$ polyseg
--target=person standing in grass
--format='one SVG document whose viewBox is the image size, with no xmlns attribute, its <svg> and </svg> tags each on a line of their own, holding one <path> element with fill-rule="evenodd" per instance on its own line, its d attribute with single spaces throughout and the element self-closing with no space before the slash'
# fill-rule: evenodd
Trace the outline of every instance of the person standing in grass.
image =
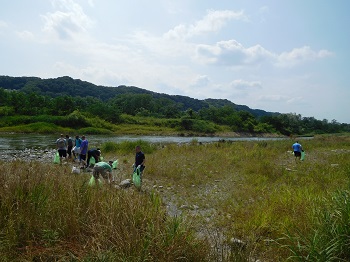
<svg viewBox="0 0 350 262">
<path fill-rule="evenodd" d="M 68 158 L 71 159 L 72 155 L 73 141 L 71 137 L 67 134 L 66 133 L 67 148 L 67 150 Z"/>
<path fill-rule="evenodd" d="M 145 155 L 141 150 L 141 146 L 139 145 L 138 144 L 135 148 L 135 153 L 136 151 L 135 158 L 135 162 L 133 166 L 134 168 L 134 173 L 138 167 L 139 169 L 140 167 L 140 177 L 142 180 L 142 177 L 143 171 L 145 167 L 145 163 L 146 159 L 145 160 Z"/>
<path fill-rule="evenodd" d="M 302 145 L 297 142 L 299 141 L 296 141 L 292 146 L 295 158 L 296 160 L 298 157 L 299 161 L 301 159 L 301 155 L 303 148 L 302 150 Z"/>
<path fill-rule="evenodd" d="M 60 164 L 62 164 L 62 158 L 65 158 L 67 161 L 67 143 L 66 139 L 65 139 L 63 134 L 62 134 L 59 136 L 61 137 L 56 140 L 56 144 L 60 159 Z"/>
<path fill-rule="evenodd" d="M 75 161 L 78 157 L 80 163 L 80 149 L 82 141 L 82 139 L 78 136 L 80 135 L 76 135 L 75 140 L 75 145 L 72 152 L 73 152 L 74 159 Z"/>
<path fill-rule="evenodd" d="M 85 136 L 84 134 L 82 137 L 82 141 L 80 147 L 80 160 L 83 164 L 85 168 L 86 162 L 86 155 L 88 151 L 88 141 Z"/>
</svg>

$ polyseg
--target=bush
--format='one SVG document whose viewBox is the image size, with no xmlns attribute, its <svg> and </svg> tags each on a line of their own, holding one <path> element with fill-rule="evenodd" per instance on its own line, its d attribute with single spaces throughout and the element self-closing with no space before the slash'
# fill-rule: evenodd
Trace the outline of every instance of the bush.
<svg viewBox="0 0 350 262">
<path fill-rule="evenodd" d="M 77 129 L 90 126 L 86 117 L 76 110 L 67 116 L 59 117 L 57 120 L 57 124 L 66 127 L 71 127 Z"/>
</svg>

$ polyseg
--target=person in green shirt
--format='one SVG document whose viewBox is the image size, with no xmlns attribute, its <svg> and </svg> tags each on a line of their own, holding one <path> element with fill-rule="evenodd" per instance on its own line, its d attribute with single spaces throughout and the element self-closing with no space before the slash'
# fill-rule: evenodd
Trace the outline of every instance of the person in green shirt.
<svg viewBox="0 0 350 262">
<path fill-rule="evenodd" d="M 109 184 L 110 183 L 112 179 L 112 167 L 113 161 L 109 161 L 109 163 L 105 162 L 102 161 L 95 164 L 93 170 L 93 175 L 96 180 L 99 179 L 100 174 L 105 180 L 107 180 Z"/>
</svg>

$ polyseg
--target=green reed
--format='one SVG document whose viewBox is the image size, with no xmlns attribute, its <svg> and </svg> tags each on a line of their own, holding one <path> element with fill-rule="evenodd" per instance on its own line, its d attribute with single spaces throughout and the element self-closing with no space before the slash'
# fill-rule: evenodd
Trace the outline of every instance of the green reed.
<svg viewBox="0 0 350 262">
<path fill-rule="evenodd" d="M 64 260 L 89 261 L 93 260 L 120 261 L 173 261 L 177 260 L 196 261 L 198 257 L 203 262 L 208 254 L 205 242 L 194 239 L 193 232 L 182 221 L 168 218 L 159 196 L 149 193 L 140 193 L 131 189 L 127 191 L 116 189 L 107 185 L 100 187 L 88 187 L 90 176 L 85 174 L 71 174 L 71 167 L 67 165 L 58 165 L 35 162 L 28 163 L 20 161 L 6 163 L 2 162 L 0 166 L 1 177 L 0 200 L 0 254 L 3 261 L 33 261 Z"/>
<path fill-rule="evenodd" d="M 288 260 L 305 261 L 309 258 L 320 261 L 335 261 L 334 258 L 349 259 L 348 226 L 348 197 L 350 165 L 350 136 L 319 136 L 309 140 L 300 140 L 306 152 L 306 161 L 296 161 L 291 151 L 291 146 L 294 140 L 202 143 L 194 140 L 187 144 L 150 144 L 143 141 L 114 145 L 108 142 L 101 147 L 105 149 L 104 157 L 108 159 L 115 156 L 119 158 L 118 175 L 120 180 L 131 177 L 135 143 L 143 145 L 146 155 L 146 166 L 141 193 L 132 189 L 117 190 L 106 187 L 92 188 L 87 186 L 88 176 L 70 174 L 69 165 L 57 166 L 23 162 L 1 163 L 0 191 L 1 209 L 0 253 L 8 259 L 46 260 L 56 253 L 56 260 L 115 261 L 173 261 L 177 259 L 185 261 L 282 261 Z M 178 214 L 170 216 L 165 209 L 165 205 L 172 205 Z"/>
</svg>

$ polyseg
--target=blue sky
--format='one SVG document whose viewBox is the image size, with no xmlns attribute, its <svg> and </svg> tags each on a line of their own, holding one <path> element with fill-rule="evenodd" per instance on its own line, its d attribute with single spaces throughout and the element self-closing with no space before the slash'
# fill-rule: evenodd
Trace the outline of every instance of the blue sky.
<svg viewBox="0 0 350 262">
<path fill-rule="evenodd" d="M 234 103 L 268 111 L 299 114 L 303 117 L 314 117 L 320 120 L 337 121 L 341 123 L 350 123 L 350 92 L 349 83 L 350 40 L 349 19 L 350 1 L 344 0 L 329 1 L 325 0 L 249 0 L 222 0 L 218 1 L 200 0 L 117 0 L 33 0 L 29 1 L 15 0 L 10 1 L 0 0 L 0 75 L 19 76 L 35 76 L 43 78 L 52 78 L 67 76 L 100 85 L 111 86 L 130 85 L 161 93 L 187 96 L 199 99 L 211 98 L 228 99 Z"/>
</svg>

